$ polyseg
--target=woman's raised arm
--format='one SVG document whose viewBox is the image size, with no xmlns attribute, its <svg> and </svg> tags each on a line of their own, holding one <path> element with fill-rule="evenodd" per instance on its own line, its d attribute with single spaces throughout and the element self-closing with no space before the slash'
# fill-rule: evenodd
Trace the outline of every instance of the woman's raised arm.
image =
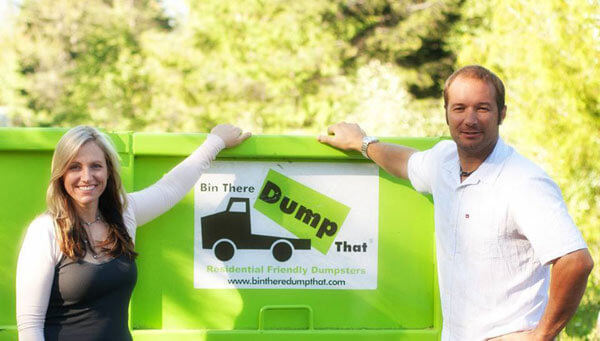
<svg viewBox="0 0 600 341">
<path fill-rule="evenodd" d="M 137 226 L 142 225 L 159 216 L 171 208 L 185 196 L 193 187 L 201 175 L 210 165 L 220 151 L 225 148 L 235 147 L 251 136 L 249 132 L 243 133 L 240 128 L 227 124 L 222 124 L 213 128 L 204 143 L 185 159 L 154 184 L 140 191 L 128 194 L 129 208 L 133 211 Z"/>
</svg>

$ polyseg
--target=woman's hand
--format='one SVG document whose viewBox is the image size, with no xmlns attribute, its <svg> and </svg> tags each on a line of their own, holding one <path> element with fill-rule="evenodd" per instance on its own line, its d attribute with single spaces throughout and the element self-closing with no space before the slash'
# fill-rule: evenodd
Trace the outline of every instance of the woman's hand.
<svg viewBox="0 0 600 341">
<path fill-rule="evenodd" d="M 226 148 L 234 147 L 238 145 L 251 136 L 251 132 L 246 132 L 242 134 L 242 130 L 234 125 L 228 124 L 220 124 L 212 128 L 211 133 L 220 137 L 225 143 Z"/>
</svg>

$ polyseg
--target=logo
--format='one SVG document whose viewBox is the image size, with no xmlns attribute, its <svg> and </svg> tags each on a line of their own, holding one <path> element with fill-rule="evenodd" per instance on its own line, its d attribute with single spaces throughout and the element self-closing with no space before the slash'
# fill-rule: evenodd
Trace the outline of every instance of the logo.
<svg viewBox="0 0 600 341">
<path fill-rule="evenodd" d="M 349 207 L 296 181 L 270 169 L 263 183 L 262 188 L 255 203 L 254 208 L 301 239 L 310 239 L 312 247 L 325 255 L 332 245 L 350 210 Z"/>
</svg>

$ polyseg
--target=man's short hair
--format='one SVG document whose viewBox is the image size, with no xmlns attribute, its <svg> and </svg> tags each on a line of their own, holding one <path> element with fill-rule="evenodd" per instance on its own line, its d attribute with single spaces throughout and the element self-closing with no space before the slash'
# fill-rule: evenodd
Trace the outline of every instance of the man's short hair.
<svg viewBox="0 0 600 341">
<path fill-rule="evenodd" d="M 459 76 L 470 78 L 473 78 L 486 81 L 488 84 L 492 85 L 495 90 L 495 96 L 499 117 L 499 123 L 500 121 L 501 113 L 505 106 L 505 90 L 503 82 L 499 77 L 489 70 L 479 65 L 468 65 L 457 70 L 449 76 L 444 85 L 443 93 L 444 101 L 444 107 L 447 112 L 448 98 L 448 90 L 453 81 Z"/>
</svg>

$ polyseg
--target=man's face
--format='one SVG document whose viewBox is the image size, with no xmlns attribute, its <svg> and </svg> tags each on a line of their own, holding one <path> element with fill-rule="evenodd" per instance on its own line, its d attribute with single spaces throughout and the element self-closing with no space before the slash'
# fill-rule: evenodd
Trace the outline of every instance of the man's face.
<svg viewBox="0 0 600 341">
<path fill-rule="evenodd" d="M 451 136 L 456 143 L 459 150 L 463 156 L 467 156 L 485 159 L 493 149 L 497 140 L 499 132 L 499 117 L 503 119 L 505 115 L 505 108 L 499 116 L 495 100 L 495 91 L 492 85 L 481 79 L 458 76 L 451 84 L 447 91 L 448 101 L 446 114 Z"/>
</svg>

